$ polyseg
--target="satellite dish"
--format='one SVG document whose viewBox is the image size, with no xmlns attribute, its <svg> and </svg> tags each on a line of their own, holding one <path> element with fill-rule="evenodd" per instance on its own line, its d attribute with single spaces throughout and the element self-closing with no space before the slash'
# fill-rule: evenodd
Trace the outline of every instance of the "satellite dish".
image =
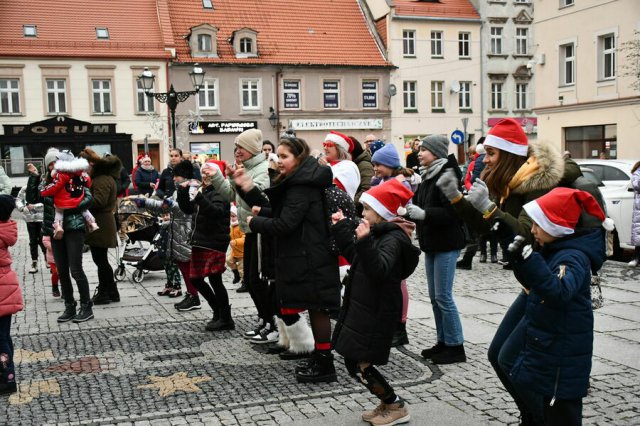
<svg viewBox="0 0 640 426">
<path fill-rule="evenodd" d="M 458 80 L 453 80 L 451 83 L 450 88 L 450 92 L 453 93 L 459 93 L 461 88 Z"/>
<path fill-rule="evenodd" d="M 390 84 L 388 88 L 388 96 L 391 97 L 396 95 L 397 93 L 397 89 L 395 85 L 394 84 Z"/>
</svg>

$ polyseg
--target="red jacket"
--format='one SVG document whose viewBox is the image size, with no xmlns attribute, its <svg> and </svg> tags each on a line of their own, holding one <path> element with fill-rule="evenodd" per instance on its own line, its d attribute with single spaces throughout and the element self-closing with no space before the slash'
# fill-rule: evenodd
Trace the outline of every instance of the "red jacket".
<svg viewBox="0 0 640 426">
<path fill-rule="evenodd" d="M 52 182 L 40 191 L 43 197 L 52 196 L 56 208 L 65 209 L 70 209 L 77 208 L 80 203 L 84 198 L 84 187 L 91 187 L 91 182 L 90 178 L 86 171 L 88 164 L 85 159 L 75 159 L 72 161 L 61 163 L 60 161 L 56 162 L 56 173 Z"/>
<path fill-rule="evenodd" d="M 15 245 L 17 238 L 17 225 L 15 221 L 10 220 L 6 222 L 0 222 L 0 317 L 15 314 L 23 309 L 23 300 L 18 277 L 11 267 L 12 259 L 9 251 L 9 247 Z"/>
<path fill-rule="evenodd" d="M 464 181 L 464 185 L 467 190 L 470 190 L 471 186 L 472 186 L 471 179 L 473 172 L 475 164 L 476 159 L 480 156 L 476 152 L 473 159 L 469 164 L 467 168 Z"/>
</svg>

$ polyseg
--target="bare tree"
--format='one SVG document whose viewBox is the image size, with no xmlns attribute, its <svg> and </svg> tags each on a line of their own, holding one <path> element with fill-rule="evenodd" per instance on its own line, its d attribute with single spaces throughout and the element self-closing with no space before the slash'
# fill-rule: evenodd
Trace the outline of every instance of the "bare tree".
<svg viewBox="0 0 640 426">
<path fill-rule="evenodd" d="M 634 32 L 634 39 L 621 44 L 619 51 L 625 55 L 626 59 L 621 67 L 621 76 L 631 77 L 631 88 L 640 91 L 640 31 L 636 30 Z"/>
</svg>

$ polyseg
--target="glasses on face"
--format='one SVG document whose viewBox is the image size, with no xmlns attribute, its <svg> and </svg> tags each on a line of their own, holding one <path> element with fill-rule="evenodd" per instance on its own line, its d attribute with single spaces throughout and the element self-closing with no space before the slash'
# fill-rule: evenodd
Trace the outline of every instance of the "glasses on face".
<svg viewBox="0 0 640 426">
<path fill-rule="evenodd" d="M 335 143 L 331 142 L 323 142 L 323 147 L 328 148 L 335 147 Z"/>
</svg>

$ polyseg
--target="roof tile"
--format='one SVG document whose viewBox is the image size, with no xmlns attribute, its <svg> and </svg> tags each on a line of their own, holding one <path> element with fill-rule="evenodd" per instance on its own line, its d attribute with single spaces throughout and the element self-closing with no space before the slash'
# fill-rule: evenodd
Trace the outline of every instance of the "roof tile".
<svg viewBox="0 0 640 426">
<path fill-rule="evenodd" d="M 480 19 L 480 16 L 469 0 L 439 0 L 439 2 L 433 2 L 417 0 L 393 0 L 396 16 L 415 16 L 424 17 L 447 18 L 453 18 Z"/>
</svg>

